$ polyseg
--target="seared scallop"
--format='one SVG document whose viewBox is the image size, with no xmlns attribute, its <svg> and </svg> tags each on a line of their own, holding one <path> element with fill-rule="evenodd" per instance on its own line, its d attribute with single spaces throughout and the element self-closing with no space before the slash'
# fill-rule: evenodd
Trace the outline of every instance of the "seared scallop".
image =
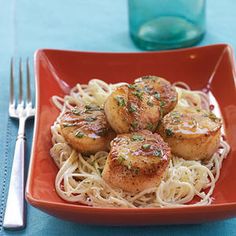
<svg viewBox="0 0 236 236">
<path fill-rule="evenodd" d="M 105 103 L 104 108 L 107 119 L 113 130 L 114 130 L 118 133 L 126 133 L 134 131 L 142 130 L 147 129 L 151 131 L 155 131 L 160 117 L 159 106 L 153 104 L 154 98 L 146 93 L 141 89 L 137 88 L 132 85 L 124 85 L 117 88 L 107 99 Z"/>
<path fill-rule="evenodd" d="M 178 100 L 178 95 L 176 90 L 174 86 L 171 85 L 171 83 L 163 78 L 155 76 L 144 76 L 135 80 L 135 85 L 140 88 L 142 88 L 145 92 L 154 97 L 154 104 L 156 104 L 160 106 L 161 110 L 163 116 L 168 113 L 175 108 L 176 105 Z"/>
<path fill-rule="evenodd" d="M 106 162 L 102 175 L 103 179 L 109 184 L 114 187 L 116 187 L 128 192 L 135 193 L 139 192 L 148 188 L 154 187 L 159 185 L 168 167 L 171 154 L 170 149 L 168 146 L 158 134 L 154 134 L 147 130 L 136 132 L 126 134 L 119 134 L 111 143 L 111 149 Z"/>
<path fill-rule="evenodd" d="M 69 111 L 64 114 L 61 118 L 60 125 L 62 134 L 67 142 L 74 148 L 78 151 L 84 154 L 92 154 L 102 150 L 108 151 L 109 149 L 110 142 L 116 135 L 108 123 L 105 116 L 103 109 L 95 105 L 87 105 L 85 106 L 76 107 Z"/>
<path fill-rule="evenodd" d="M 189 160 L 208 160 L 216 151 L 219 146 L 220 136 L 221 120 L 212 113 L 202 109 L 196 108 L 183 108 L 181 109 L 177 109 L 171 112 L 164 117 L 158 129 L 160 134 L 163 138 L 169 145 L 173 154 L 179 157 Z"/>
</svg>

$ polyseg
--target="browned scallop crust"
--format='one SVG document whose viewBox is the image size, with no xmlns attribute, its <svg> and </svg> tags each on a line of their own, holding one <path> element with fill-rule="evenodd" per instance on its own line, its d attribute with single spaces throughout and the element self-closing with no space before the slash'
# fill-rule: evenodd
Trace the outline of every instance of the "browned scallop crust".
<svg viewBox="0 0 236 236">
<path fill-rule="evenodd" d="M 188 160 L 206 160 L 210 158 L 216 151 L 219 146 L 220 140 L 220 136 L 221 120 L 212 113 L 205 110 L 201 110 L 197 108 L 183 108 L 181 109 L 175 110 L 166 115 L 162 120 L 160 125 L 158 131 L 163 138 L 169 145 L 173 154 Z"/>
<path fill-rule="evenodd" d="M 154 100 L 155 104 L 158 104 L 161 108 L 161 110 L 163 114 L 163 116 L 173 110 L 177 104 L 178 100 L 178 95 L 176 90 L 174 86 L 171 85 L 171 83 L 163 78 L 149 75 L 150 76 L 144 76 L 139 78 L 135 80 L 135 85 L 142 88 L 147 93 L 155 98 Z"/>
<path fill-rule="evenodd" d="M 111 149 L 106 162 L 102 175 L 105 181 L 112 186 L 117 187 L 131 193 L 136 193 L 145 189 L 159 185 L 168 166 L 171 155 L 170 149 L 168 146 L 158 134 L 152 134 L 149 130 L 144 130 L 139 132 L 135 132 L 128 134 L 119 134 L 111 143 Z"/>
<path fill-rule="evenodd" d="M 61 118 L 60 125 L 62 134 L 66 141 L 75 149 L 80 152 L 84 154 L 93 154 L 99 151 L 103 150 L 108 151 L 110 146 L 110 142 L 116 135 L 108 123 L 104 114 L 104 110 L 99 107 L 94 105 L 90 105 L 84 106 L 81 105 L 80 107 L 77 107 L 65 113 Z"/>
<path fill-rule="evenodd" d="M 146 93 L 141 89 L 136 88 L 130 85 L 124 85 L 117 88 L 107 99 L 104 106 L 105 113 L 108 121 L 112 128 L 118 133 L 126 133 L 146 129 L 153 131 L 155 131 L 160 117 L 159 106 L 152 103 L 152 98 Z"/>
</svg>

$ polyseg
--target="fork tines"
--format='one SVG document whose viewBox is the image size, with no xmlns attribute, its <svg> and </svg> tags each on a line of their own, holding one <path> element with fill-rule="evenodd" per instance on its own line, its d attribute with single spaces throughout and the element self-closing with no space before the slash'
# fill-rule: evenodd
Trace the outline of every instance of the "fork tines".
<svg viewBox="0 0 236 236">
<path fill-rule="evenodd" d="M 11 117 L 15 117 L 19 115 L 18 113 L 25 108 L 32 109 L 31 84 L 30 86 L 30 67 L 29 58 L 26 59 L 26 74 L 26 95 L 25 93 L 26 99 L 24 99 L 23 94 L 23 80 L 24 82 L 23 73 L 23 65 L 22 58 L 19 58 L 18 67 L 19 68 L 18 75 L 18 81 L 15 81 L 15 73 L 14 66 L 15 62 L 13 58 L 11 58 L 10 69 L 10 96 L 9 113 Z M 15 94 L 14 84 L 15 82 L 15 85 L 18 84 L 18 98 L 16 101 L 17 94 Z M 16 106 L 17 103 L 17 110 L 15 110 Z"/>
</svg>

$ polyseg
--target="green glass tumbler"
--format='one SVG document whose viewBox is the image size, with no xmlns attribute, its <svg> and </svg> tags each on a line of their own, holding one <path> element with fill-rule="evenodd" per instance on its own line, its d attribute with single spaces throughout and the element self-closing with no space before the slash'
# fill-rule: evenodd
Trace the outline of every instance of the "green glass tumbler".
<svg viewBox="0 0 236 236">
<path fill-rule="evenodd" d="M 198 42 L 203 38 L 205 31 L 205 18 L 206 0 L 128 0 L 129 21 L 130 35 L 135 44 L 142 49 L 147 50 L 162 50 L 186 47 L 192 46 Z"/>
</svg>

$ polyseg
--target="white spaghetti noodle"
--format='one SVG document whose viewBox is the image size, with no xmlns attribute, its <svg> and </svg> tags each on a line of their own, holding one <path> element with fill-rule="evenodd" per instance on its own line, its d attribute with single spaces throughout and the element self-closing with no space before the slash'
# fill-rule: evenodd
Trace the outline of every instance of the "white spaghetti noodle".
<svg viewBox="0 0 236 236">
<path fill-rule="evenodd" d="M 230 149 L 228 144 L 222 140 L 219 149 L 212 157 L 208 163 L 203 163 L 199 161 L 186 160 L 176 157 L 172 158 L 165 176 L 159 186 L 147 189 L 137 194 L 133 195 L 120 189 L 116 189 L 108 185 L 102 178 L 101 174 L 105 164 L 108 153 L 103 151 L 98 152 L 94 155 L 86 157 L 72 149 L 62 136 L 59 123 L 61 116 L 69 109 L 80 104 L 89 104 L 93 103 L 102 107 L 106 99 L 113 90 L 124 83 L 114 84 L 109 85 L 103 81 L 96 79 L 92 79 L 87 86 L 78 84 L 71 90 L 71 93 L 63 98 L 57 96 L 53 96 L 52 101 L 61 112 L 59 116 L 51 128 L 53 146 L 50 151 L 51 155 L 59 169 L 55 181 L 56 190 L 60 197 L 69 202 L 80 203 L 97 207 L 127 207 L 132 208 L 141 207 L 145 208 L 156 207 L 174 207 L 194 205 L 209 205 L 213 200 L 211 196 L 214 190 L 215 184 L 219 177 L 223 160 L 227 155 Z M 206 95 L 200 91 L 190 91 L 189 86 L 182 82 L 175 83 L 178 94 L 178 102 L 177 106 L 195 106 L 209 109 L 209 103 Z"/>
</svg>

